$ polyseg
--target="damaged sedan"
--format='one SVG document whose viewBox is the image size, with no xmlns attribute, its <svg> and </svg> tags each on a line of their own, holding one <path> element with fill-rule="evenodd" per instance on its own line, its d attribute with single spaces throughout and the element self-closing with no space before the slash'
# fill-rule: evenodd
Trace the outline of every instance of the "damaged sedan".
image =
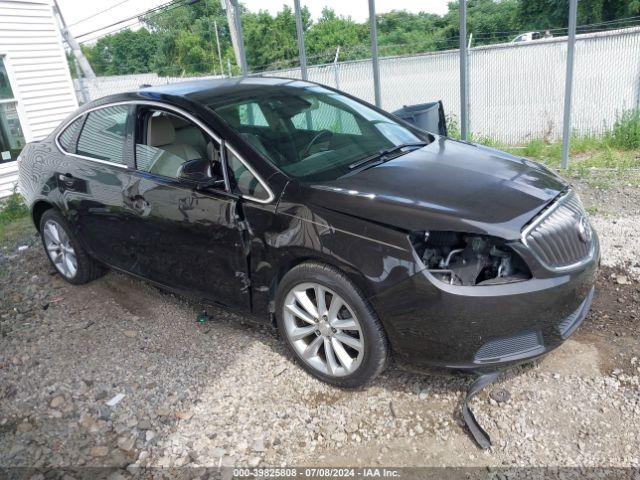
<svg viewBox="0 0 640 480">
<path fill-rule="evenodd" d="M 259 77 L 177 83 L 104 98 L 84 105 L 44 140 L 28 144 L 20 156 L 20 189 L 27 201 L 47 254 L 60 276 L 74 285 L 89 282 L 110 268 L 134 275 L 171 290 L 242 312 L 260 321 L 273 323 L 302 368 L 323 381 L 342 387 L 357 387 L 374 379 L 394 357 L 410 363 L 480 372 L 535 358 L 560 345 L 580 325 L 589 310 L 599 256 L 598 239 L 577 195 L 566 182 L 541 165 L 499 151 L 429 133 L 345 93 L 313 83 L 289 79 Z"/>
</svg>

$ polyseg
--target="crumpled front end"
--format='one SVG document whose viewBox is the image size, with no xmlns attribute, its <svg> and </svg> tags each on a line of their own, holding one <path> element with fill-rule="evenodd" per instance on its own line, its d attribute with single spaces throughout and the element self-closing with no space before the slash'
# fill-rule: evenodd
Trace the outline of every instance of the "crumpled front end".
<svg viewBox="0 0 640 480">
<path fill-rule="evenodd" d="M 425 261 L 425 269 L 403 282 L 370 299 L 384 324 L 395 352 L 412 363 L 463 369 L 482 370 L 535 358 L 558 346 L 572 334 L 587 315 L 592 300 L 600 253 L 598 240 L 578 199 L 572 192 L 568 192 L 550 205 L 523 228 L 521 240 L 474 250 L 476 244 L 483 245 L 476 237 L 466 238 L 466 248 L 444 250 L 434 266 L 432 257 L 421 252 Z M 505 272 L 501 254 L 509 251 L 525 265 Z M 483 250 L 489 260 L 480 259 Z"/>
</svg>

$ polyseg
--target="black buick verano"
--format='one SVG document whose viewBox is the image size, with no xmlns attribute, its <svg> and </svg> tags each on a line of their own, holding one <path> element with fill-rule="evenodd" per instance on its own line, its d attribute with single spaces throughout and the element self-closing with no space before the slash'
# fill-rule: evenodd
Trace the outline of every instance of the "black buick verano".
<svg viewBox="0 0 640 480">
<path fill-rule="evenodd" d="M 599 256 L 598 240 L 578 197 L 567 183 L 541 165 L 494 150 L 428 133 L 362 101 L 328 87 L 292 79 L 248 78 L 176 84 L 103 98 L 83 106 L 43 141 L 29 143 L 20 156 L 20 189 L 28 203 L 49 258 L 61 276 L 75 285 L 95 279 L 108 267 L 127 272 L 173 290 L 242 311 L 264 322 L 274 321 L 286 343 L 306 370 L 328 383 L 347 387 L 362 385 L 382 371 L 392 354 L 413 363 L 479 371 L 534 358 L 560 345 L 583 320 L 589 308 Z"/>
</svg>

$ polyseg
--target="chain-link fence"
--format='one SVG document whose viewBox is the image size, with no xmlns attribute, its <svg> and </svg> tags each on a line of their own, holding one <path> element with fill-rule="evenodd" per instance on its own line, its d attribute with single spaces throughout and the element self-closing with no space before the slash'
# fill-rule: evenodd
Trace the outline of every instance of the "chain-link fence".
<svg viewBox="0 0 640 480">
<path fill-rule="evenodd" d="M 539 138 L 554 140 L 561 137 L 567 41 L 564 37 L 525 42 L 478 47 L 469 49 L 469 101 L 470 129 L 475 138 L 488 138 L 510 144 L 516 144 Z M 573 128 L 576 135 L 598 135 L 603 133 L 623 110 L 640 107 L 640 28 L 635 28 L 578 35 L 576 45 L 573 103 Z M 459 53 L 456 49 L 418 55 L 380 58 L 382 108 L 392 111 L 406 105 L 442 100 L 450 119 L 455 120 L 460 110 L 459 81 Z M 359 60 L 307 67 L 309 80 L 335 87 L 373 103 L 374 97 L 371 60 Z M 113 77 L 102 77 L 86 82 L 85 90 L 91 99 L 114 93 L 135 90 L 144 85 L 162 85 L 195 77 L 160 77 L 154 74 Z M 300 70 L 296 68 L 265 72 L 260 75 L 300 78 Z"/>
</svg>

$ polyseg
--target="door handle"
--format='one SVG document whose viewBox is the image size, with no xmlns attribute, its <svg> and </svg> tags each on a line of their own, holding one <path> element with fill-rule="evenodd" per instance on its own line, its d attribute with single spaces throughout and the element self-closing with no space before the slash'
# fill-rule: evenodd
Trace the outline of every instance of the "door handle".
<svg viewBox="0 0 640 480">
<path fill-rule="evenodd" d="M 69 173 L 65 173 L 67 174 L 59 174 L 58 176 L 58 180 L 62 182 L 66 187 L 73 187 L 75 183 L 75 178 Z"/>
</svg>

